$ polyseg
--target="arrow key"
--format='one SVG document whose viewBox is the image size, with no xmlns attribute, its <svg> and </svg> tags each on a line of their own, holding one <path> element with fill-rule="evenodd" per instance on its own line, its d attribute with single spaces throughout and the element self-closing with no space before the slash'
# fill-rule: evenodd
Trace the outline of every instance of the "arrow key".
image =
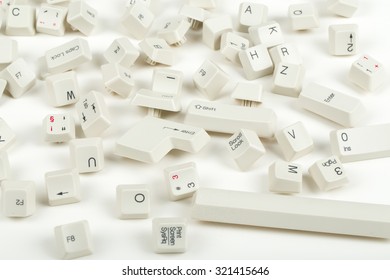
<svg viewBox="0 0 390 280">
<path fill-rule="evenodd" d="M 64 170 L 59 170 L 45 173 L 45 176 L 47 192 L 48 200 L 48 204 L 51 206 L 55 206 L 79 202 L 81 200 L 80 191 L 80 186 L 79 175 L 77 169 L 66 169 Z"/>
</svg>

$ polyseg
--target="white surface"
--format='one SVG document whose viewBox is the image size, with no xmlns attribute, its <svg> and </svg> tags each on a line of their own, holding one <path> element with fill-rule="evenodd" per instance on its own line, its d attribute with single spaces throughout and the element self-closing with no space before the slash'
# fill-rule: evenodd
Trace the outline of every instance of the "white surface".
<svg viewBox="0 0 390 280">
<path fill-rule="evenodd" d="M 175 216 L 189 217 L 191 200 L 170 201 L 164 180 L 163 169 L 172 165 L 193 161 L 197 164 L 201 186 L 268 193 L 268 167 L 277 159 L 283 159 L 281 151 L 275 140 L 262 141 L 268 153 L 247 172 L 240 172 L 226 150 L 225 143 L 229 135 L 210 133 L 212 138 L 208 145 L 196 155 L 173 150 L 157 164 L 146 164 L 113 155 L 115 141 L 146 114 L 146 110 L 130 105 L 130 101 L 117 96 L 104 95 L 114 124 L 104 135 L 105 167 L 100 173 L 80 174 L 82 202 L 55 207 L 48 206 L 45 190 L 44 175 L 47 171 L 71 168 L 68 144 L 49 144 L 44 142 L 41 135 L 41 121 L 47 114 L 70 112 L 80 123 L 73 106 L 54 108 L 48 104 L 45 82 L 38 81 L 34 88 L 17 100 L 4 93 L 0 100 L 0 117 L 5 119 L 17 136 L 16 142 L 8 151 L 12 179 L 32 180 L 36 183 L 37 197 L 37 210 L 31 217 L 22 219 L 9 219 L 0 212 L 0 259 L 57 259 L 58 255 L 53 230 L 55 226 L 84 219 L 88 220 L 95 248 L 93 254 L 82 259 L 320 259 L 390 259 L 390 240 L 385 240 L 252 227 L 197 222 L 189 218 L 188 225 L 188 248 L 184 254 L 155 254 L 153 250 L 152 225 L 151 218 Z M 326 2 L 318 0 L 313 2 L 319 11 L 320 27 L 306 32 L 293 32 L 287 17 L 288 4 L 283 1 L 265 1 L 269 8 L 269 19 L 280 23 L 286 41 L 296 45 L 307 69 L 304 86 L 312 80 L 360 98 L 370 112 L 363 121 L 364 125 L 390 122 L 390 105 L 389 83 L 369 94 L 348 81 L 348 72 L 351 65 L 359 56 L 337 57 L 328 54 L 328 24 L 358 23 L 361 41 L 360 50 L 379 59 L 390 72 L 390 43 L 388 13 L 390 4 L 384 0 L 363 0 L 354 17 L 348 19 L 334 16 L 326 10 Z M 264 85 L 262 106 L 274 109 L 278 116 L 278 130 L 298 121 L 302 121 L 314 140 L 314 152 L 298 160 L 305 172 L 302 193 L 297 196 L 373 203 L 390 204 L 390 178 L 388 172 L 390 158 L 386 158 L 345 164 L 346 171 L 350 174 L 350 183 L 344 187 L 327 192 L 320 192 L 308 175 L 307 168 L 316 160 L 330 156 L 329 131 L 343 127 L 301 108 L 295 99 L 270 93 L 272 75 L 257 80 Z M 99 65 L 106 63 L 102 54 L 114 40 L 127 34 L 126 30 L 120 27 L 120 18 L 126 1 L 118 0 L 107 1 L 97 0 L 93 2 L 99 14 L 98 25 L 91 37 L 85 37 L 90 43 L 94 60 L 76 69 L 83 97 L 91 90 L 105 91 Z M 242 69 L 228 61 L 218 52 L 212 51 L 201 42 L 201 31 L 189 30 L 187 43 L 174 51 L 178 61 L 172 68 L 184 72 L 182 99 L 184 110 L 192 99 L 201 99 L 205 97 L 193 86 L 192 76 L 206 58 L 212 58 L 233 78 L 217 101 L 233 104 L 230 94 L 237 81 L 246 81 Z M 116 211 L 116 185 L 121 184 L 142 184 L 151 184 L 151 209 L 150 220 L 119 220 Z M 64 37 L 57 37 L 41 34 L 31 37 L 12 37 L 19 42 L 19 53 L 31 67 L 36 67 L 37 58 L 44 55 L 45 51 L 82 35 L 78 33 L 69 33 Z M 154 67 L 148 66 L 141 60 L 137 61 L 133 69 L 137 88 L 149 88 Z M 182 1 L 167 0 L 151 6 L 159 12 L 155 23 L 164 22 L 179 11 Z M 240 1 L 234 0 L 218 1 L 219 12 L 228 12 L 236 22 Z M 184 112 L 164 114 L 165 119 L 180 121 L 184 119 Z M 82 134 L 78 125 L 77 137 Z M 137 46 L 138 41 L 132 39 L 133 44 Z"/>
</svg>

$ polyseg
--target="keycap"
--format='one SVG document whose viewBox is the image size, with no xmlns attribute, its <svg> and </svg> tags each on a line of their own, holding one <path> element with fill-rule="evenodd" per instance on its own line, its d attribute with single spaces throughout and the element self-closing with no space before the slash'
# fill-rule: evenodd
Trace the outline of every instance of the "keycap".
<svg viewBox="0 0 390 280">
<path fill-rule="evenodd" d="M 374 91 L 384 84 L 387 79 L 387 75 L 383 64 L 379 62 L 375 59 L 369 55 L 365 54 L 358 59 L 352 63 L 349 73 L 349 80 L 355 84 L 366 90 L 370 91 Z"/>
<path fill-rule="evenodd" d="M 74 222 L 57 226 L 54 228 L 55 238 L 60 258 L 65 259 L 73 259 L 78 258 L 92 254 L 93 248 L 92 239 L 90 231 L 89 224 L 85 219 L 80 221 Z"/>
<path fill-rule="evenodd" d="M 67 142 L 75 138 L 75 125 L 74 120 L 72 116 L 68 114 L 49 114 L 44 118 L 43 123 L 43 131 L 44 141 L 49 142 L 59 143 L 63 142 Z"/>
<path fill-rule="evenodd" d="M 5 30 L 5 34 L 13 36 L 30 36 L 35 35 L 35 8 L 31 6 L 27 5 L 10 5 L 6 13 Z"/>
<path fill-rule="evenodd" d="M 163 29 L 158 32 L 158 37 L 162 38 L 163 39 L 170 45 L 176 46 L 180 46 L 186 42 L 186 34 L 190 27 L 190 23 L 186 20 L 182 19 L 183 20 L 172 20 L 165 23 Z"/>
<path fill-rule="evenodd" d="M 260 44 L 268 48 L 274 47 L 283 43 L 284 43 L 284 39 L 280 24 L 274 21 L 269 21 L 271 22 L 264 23 L 256 26 L 253 26 L 249 27 L 248 31 L 251 39 L 254 45 L 258 45 Z"/>
<path fill-rule="evenodd" d="M 154 218 L 152 222 L 153 242 L 154 251 L 157 253 L 184 253 L 187 248 L 187 221 L 185 218 L 177 217 L 173 217 L 171 218 Z"/>
<path fill-rule="evenodd" d="M 79 173 L 84 173 L 97 172 L 103 169 L 105 160 L 104 159 L 104 153 L 103 148 L 102 139 L 98 137 L 92 137 L 90 138 L 73 139 L 69 142 L 70 152 L 70 157 L 73 167 L 77 169 Z"/>
<path fill-rule="evenodd" d="M 208 18 L 203 22 L 202 37 L 203 43 L 213 50 L 219 50 L 221 43 L 221 37 L 223 33 L 228 32 L 232 32 L 233 30 L 232 20 L 230 16 L 224 15 L 226 16 L 220 16 Z"/>
<path fill-rule="evenodd" d="M 232 32 L 225 32 L 227 33 L 223 33 L 221 37 L 221 41 L 220 52 L 229 60 L 236 63 L 240 63 L 238 53 L 243 50 L 247 49 L 249 46 L 249 40 Z"/>
<path fill-rule="evenodd" d="M 298 97 L 302 89 L 302 86 L 305 74 L 305 70 L 302 64 L 284 63 L 284 62 L 278 64 L 275 68 L 273 75 L 272 87 L 271 91 L 274 93 L 287 96 L 294 97 Z"/>
<path fill-rule="evenodd" d="M 41 66 L 43 67 L 41 75 L 45 75 L 48 73 L 52 74 L 65 72 L 74 69 L 83 64 L 92 60 L 92 54 L 88 42 L 84 39 L 80 38 L 76 38 L 72 40 L 59 46 L 46 51 L 45 56 L 41 60 Z"/>
<path fill-rule="evenodd" d="M 81 127 L 86 137 L 90 137 L 99 136 L 103 134 L 111 125 L 110 115 L 102 93 L 95 91 L 91 91 L 76 103 L 75 107 L 81 123 Z"/>
<path fill-rule="evenodd" d="M 216 8 L 216 5 L 215 0 L 188 0 L 188 4 L 191 6 L 198 7 L 205 9 L 212 9 Z"/>
<path fill-rule="evenodd" d="M 274 67 L 273 63 L 270 57 L 266 46 L 260 44 L 239 52 L 239 58 L 241 62 L 244 71 L 245 77 L 249 80 L 254 80 L 273 73 Z"/>
<path fill-rule="evenodd" d="M 303 169 L 301 165 L 289 162 L 278 160 L 273 163 L 273 164 L 269 166 L 268 172 L 269 184 L 269 191 L 277 193 L 285 194 L 289 194 L 300 193 L 302 190 L 302 185 Z"/>
<path fill-rule="evenodd" d="M 121 219 L 136 219 L 147 218 L 150 213 L 150 203 L 151 205 L 150 197 L 150 193 L 147 185 L 118 185 L 116 189 L 116 194 L 117 210 Z"/>
<path fill-rule="evenodd" d="M 130 94 L 134 86 L 135 82 L 133 77 L 129 70 L 121 65 L 117 63 L 110 63 L 101 66 L 102 73 L 104 85 L 109 92 L 113 92 L 119 95 L 124 98 L 127 98 Z"/>
<path fill-rule="evenodd" d="M 147 34 L 153 22 L 155 17 L 153 13 L 151 12 L 149 8 L 144 5 L 139 3 L 135 3 L 135 4 L 128 7 L 127 8 L 124 15 L 122 17 L 121 22 L 124 27 L 134 38 L 138 40 L 142 40 Z"/>
<path fill-rule="evenodd" d="M 8 149 L 12 146 L 16 139 L 16 136 L 12 129 L 9 126 L 5 121 L 5 120 L 0 117 L 0 152 L 4 151 Z"/>
<path fill-rule="evenodd" d="M 55 107 L 60 107 L 69 105 L 77 103 L 81 94 L 76 74 L 76 72 L 72 71 L 68 71 L 63 73 L 55 74 L 49 76 L 45 79 L 48 97 L 48 100 L 51 105 Z"/>
<path fill-rule="evenodd" d="M 203 128 L 207 131 L 235 134 L 239 130 L 244 128 L 255 131 L 259 137 L 268 138 L 273 137 L 276 125 L 276 115 L 272 109 L 256 107 L 244 107 L 214 102 L 194 100 L 188 105 L 188 109 L 185 118 L 185 123 Z"/>
<path fill-rule="evenodd" d="M 334 13 L 334 14 L 345 17 L 352 17 L 358 8 L 359 4 L 359 0 L 328 0 L 327 3 L 327 9 Z"/>
<path fill-rule="evenodd" d="M 229 81 L 230 77 L 216 64 L 210 60 L 206 59 L 193 75 L 193 80 L 195 87 L 205 95 L 208 99 L 212 100 L 216 99 L 219 95 L 221 91 Z"/>
<path fill-rule="evenodd" d="M 348 182 L 348 178 L 345 171 L 343 166 L 340 160 L 337 156 L 332 156 L 325 159 L 319 160 L 312 164 L 308 170 L 309 173 L 318 187 L 323 191 L 326 191 L 346 185 Z"/>
<path fill-rule="evenodd" d="M 0 182 L 7 179 L 10 175 L 10 166 L 7 152 L 3 151 L 0 151 Z"/>
<path fill-rule="evenodd" d="M 165 178 L 170 199 L 174 201 L 184 199 L 190 197 L 199 189 L 200 183 L 199 176 L 197 170 L 196 164 L 193 162 L 187 162 L 189 163 L 180 164 L 168 167 L 164 169 L 164 174 Z"/>
<path fill-rule="evenodd" d="M 168 45 L 164 39 L 158 38 L 146 38 L 139 43 L 139 46 L 146 56 L 146 62 L 151 65 L 155 65 L 158 63 L 166 65 L 173 65 L 175 60 L 174 53 L 173 49 Z"/>
<path fill-rule="evenodd" d="M 338 24 L 334 25 L 330 25 L 328 30 L 329 36 L 329 50 L 330 54 L 335 55 L 354 55 L 357 53 L 358 43 L 358 26 L 355 24 Z"/>
<path fill-rule="evenodd" d="M 41 4 L 37 17 L 36 27 L 36 31 L 42 33 L 58 36 L 63 36 L 65 33 L 65 20 L 68 10 L 67 8 L 58 5 L 56 6 L 44 4 Z"/>
<path fill-rule="evenodd" d="M 244 32 L 248 32 L 248 28 L 252 26 L 256 26 L 267 22 L 268 12 L 268 7 L 265 5 L 259 3 L 251 2 L 242 2 L 239 7 L 238 20 L 239 24 L 238 27 L 239 31 Z"/>
<path fill-rule="evenodd" d="M 301 56 L 297 48 L 294 44 L 290 43 L 284 43 L 269 49 L 269 53 L 273 62 L 274 65 L 277 65 L 282 62 L 284 63 L 303 64 L 303 61 Z"/>
<path fill-rule="evenodd" d="M 147 116 L 132 127 L 121 137 L 116 142 L 114 152 L 116 155 L 144 162 L 157 162 L 163 158 L 170 150 L 177 149 L 191 153 L 195 153 L 201 150 L 210 140 L 210 136 L 201 128 L 175 122 L 148 116 Z"/>
<path fill-rule="evenodd" d="M 186 5 L 183 5 L 179 12 L 180 15 L 186 17 L 188 21 L 190 24 L 190 28 L 194 30 L 198 30 L 198 29 L 202 28 L 204 20 L 209 17 L 209 13 L 205 10 L 203 8 Z"/>
<path fill-rule="evenodd" d="M 0 99 L 3 94 L 5 90 L 7 85 L 7 81 L 3 79 L 0 79 Z"/>
<path fill-rule="evenodd" d="M 247 170 L 260 158 L 266 153 L 266 151 L 263 145 L 258 136 L 254 131 L 246 129 L 241 129 L 232 135 L 227 141 L 227 148 L 231 157 L 233 158 L 237 165 L 242 171 Z"/>
<path fill-rule="evenodd" d="M 317 10 L 312 3 L 307 2 L 305 3 L 293 4 L 289 6 L 288 10 L 288 14 L 291 24 L 293 30 L 305 30 L 319 27 L 319 23 L 318 14 Z"/>
<path fill-rule="evenodd" d="M 35 186 L 34 182 L 30 181 L 10 180 L 3 180 L 1 183 L 3 212 L 5 216 L 10 217 L 27 217 L 33 215 L 36 209 L 36 201 Z"/>
<path fill-rule="evenodd" d="M 287 161 L 292 161 L 297 159 L 312 152 L 314 147 L 312 137 L 311 137 L 303 123 L 299 121 L 282 129 L 275 134 L 276 139 L 284 156 Z"/>
<path fill-rule="evenodd" d="M 6 90 L 10 93 L 12 97 L 17 98 L 21 96 L 29 90 L 35 85 L 36 79 L 35 73 L 23 58 L 18 58 L 4 69 L 4 70 L 0 72 L 0 78 L 1 78 L 7 81 Z"/>
<path fill-rule="evenodd" d="M 390 156 L 390 124 L 387 123 L 381 124 L 345 129 L 341 129 L 330 132 L 330 142 L 333 154 L 337 155 L 342 162 L 349 162 L 365 160 L 377 158 L 388 157 Z"/>
<path fill-rule="evenodd" d="M 0 40 L 0 64 L 7 64 L 11 63 L 17 58 L 18 50 L 18 45 L 17 41 L 6 37 L 1 37 Z"/>
<path fill-rule="evenodd" d="M 390 216 L 382 213 L 389 213 L 390 209 L 389 205 L 376 204 L 314 198 L 295 196 L 256 193 L 252 192 L 206 188 L 200 188 L 196 193 L 192 211 L 192 217 L 199 220 L 213 222 L 245 225 L 316 232 L 380 238 L 390 238 Z"/>
<path fill-rule="evenodd" d="M 147 7 L 149 7 L 151 3 L 151 0 L 127 0 L 126 5 L 128 7 L 134 5 L 135 3 L 139 3 L 145 5 Z"/>
<path fill-rule="evenodd" d="M 74 30 L 77 30 L 87 36 L 91 35 L 93 31 L 97 24 L 98 20 L 97 18 L 98 14 L 97 10 L 84 1 L 76 1 L 69 2 L 67 18 L 67 21 L 71 26 Z"/>
<path fill-rule="evenodd" d="M 127 37 L 121 37 L 114 40 L 108 48 L 103 54 L 104 58 L 110 63 L 118 63 L 125 67 L 129 67 L 132 66 L 139 56 L 140 54 L 138 50 L 134 46 Z"/>
<path fill-rule="evenodd" d="M 231 97 L 240 101 L 242 106 L 251 107 L 255 107 L 259 105 L 262 101 L 263 86 L 259 83 L 242 82 L 238 82 L 231 95 Z"/>
<path fill-rule="evenodd" d="M 306 109 L 321 116 L 346 127 L 352 127 L 358 125 L 360 121 L 364 118 L 366 111 L 360 100 L 350 95 L 342 93 L 312 82 L 307 86 L 303 90 L 299 96 L 298 100 L 301 106 Z"/>
<path fill-rule="evenodd" d="M 45 181 L 47 194 L 48 204 L 51 206 L 56 206 L 74 203 L 80 202 L 81 198 L 80 189 L 80 183 L 79 174 L 77 169 L 64 169 L 60 170 L 52 171 L 45 173 Z"/>
</svg>

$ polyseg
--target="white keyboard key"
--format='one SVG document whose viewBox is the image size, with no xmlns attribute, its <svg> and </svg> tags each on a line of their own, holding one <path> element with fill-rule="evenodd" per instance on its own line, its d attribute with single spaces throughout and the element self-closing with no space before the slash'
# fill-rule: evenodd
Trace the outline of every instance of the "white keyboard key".
<svg viewBox="0 0 390 280">
<path fill-rule="evenodd" d="M 380 87 L 387 79 L 387 75 L 383 64 L 379 62 L 371 56 L 367 55 L 363 55 L 357 60 L 352 64 L 349 73 L 349 78 L 352 82 L 356 84 L 362 88 L 369 91 L 373 91 Z"/>
<path fill-rule="evenodd" d="M 134 86 L 134 80 L 128 69 L 119 64 L 115 63 L 110 63 L 101 66 L 102 73 L 103 77 L 103 81 L 105 86 L 108 91 L 118 94 L 124 98 L 127 98 L 130 94 Z"/>
<path fill-rule="evenodd" d="M 233 62 L 240 63 L 239 57 L 238 54 L 240 51 L 245 50 L 249 47 L 249 40 L 236 34 L 232 32 L 227 32 L 222 34 L 221 39 L 221 43 L 220 50 L 223 55 L 229 60 Z"/>
<path fill-rule="evenodd" d="M 308 169 L 309 173 L 317 185 L 321 190 L 326 191 L 336 188 L 340 187 L 348 183 L 348 179 L 346 173 L 342 164 L 340 160 L 337 156 L 331 156 L 331 157 L 317 161 Z"/>
<path fill-rule="evenodd" d="M 130 219 L 147 218 L 150 213 L 150 203 L 151 205 L 149 188 L 145 185 L 118 185 L 116 189 L 117 209 L 120 219 Z"/>
<path fill-rule="evenodd" d="M 5 90 L 7 85 L 7 81 L 3 79 L 0 78 L 0 99 L 3 94 Z"/>
<path fill-rule="evenodd" d="M 282 62 L 277 65 L 274 72 L 273 77 L 273 82 L 271 91 L 278 94 L 293 97 L 298 97 L 302 89 L 302 86 L 305 74 L 305 70 L 302 64 L 298 64 L 286 63 Z"/>
<path fill-rule="evenodd" d="M 48 98 L 50 104 L 55 107 L 59 107 L 77 103 L 81 94 L 78 83 L 75 71 L 68 71 L 63 73 L 55 74 L 49 76 L 45 79 L 47 88 Z"/>
<path fill-rule="evenodd" d="M 254 131 L 246 129 L 241 129 L 230 137 L 227 143 L 227 147 L 230 154 L 233 158 L 236 163 L 241 170 L 247 170 L 260 158 L 266 153 L 266 151 L 263 145 L 258 136 Z"/>
<path fill-rule="evenodd" d="M 80 189 L 80 183 L 79 174 L 77 169 L 66 169 L 64 170 L 60 170 L 48 172 L 45 175 L 45 180 L 48 202 L 49 206 L 55 206 L 68 204 L 80 202 L 81 198 Z"/>
<path fill-rule="evenodd" d="M 305 30 L 319 27 L 319 23 L 318 14 L 317 10 L 312 3 L 307 2 L 305 3 L 293 4 L 289 6 L 288 13 L 289 19 L 290 17 L 291 25 L 293 30 Z"/>
<path fill-rule="evenodd" d="M 219 17 L 207 18 L 203 23 L 202 38 L 204 43 L 213 50 L 219 50 L 221 43 L 221 37 L 223 33 L 228 32 L 233 32 L 233 27 L 232 20 L 230 16 L 217 16 Z"/>
<path fill-rule="evenodd" d="M 139 3 L 145 5 L 147 7 L 149 7 L 151 3 L 151 0 L 127 0 L 126 4 L 126 8 L 127 7 L 131 6 L 137 3 Z"/>
<path fill-rule="evenodd" d="M 153 22 L 155 17 L 153 13 L 151 12 L 149 8 L 144 5 L 139 3 L 135 3 L 126 9 L 126 11 L 121 20 L 122 24 L 127 31 L 136 39 L 141 40 L 146 36 Z"/>
<path fill-rule="evenodd" d="M 81 65 L 92 60 L 92 54 L 88 43 L 85 39 L 79 38 L 75 38 L 75 39 L 47 51 L 46 51 L 45 55 L 41 60 L 42 65 L 44 69 L 43 70 L 42 75 L 46 75 L 48 73 L 52 74 L 65 72 L 76 68 Z"/>
<path fill-rule="evenodd" d="M 95 9 L 84 1 L 73 1 L 69 3 L 68 10 L 67 21 L 73 29 L 77 30 L 87 36 L 91 35 L 98 21 L 97 16 L 97 10 Z"/>
<path fill-rule="evenodd" d="M 295 160 L 313 151 L 313 141 L 307 130 L 301 121 L 284 128 L 276 133 L 275 136 L 278 143 L 286 160 L 289 161 Z"/>
<path fill-rule="evenodd" d="M 301 56 L 295 45 L 290 43 L 284 43 L 269 49 L 269 53 L 273 62 L 274 65 L 277 65 L 282 62 L 284 63 L 303 64 L 303 61 Z"/>
<path fill-rule="evenodd" d="M 30 36 L 35 35 L 35 8 L 31 6 L 27 5 L 10 5 L 6 13 L 5 34 L 13 36 Z"/>
<path fill-rule="evenodd" d="M 125 67 L 131 67 L 137 59 L 139 57 L 140 53 L 134 46 L 127 37 L 120 37 L 122 38 L 115 39 L 108 48 L 103 54 L 106 60 L 110 63 L 118 63 Z"/>
<path fill-rule="evenodd" d="M 27 217 L 33 215 L 36 209 L 36 201 L 35 186 L 34 182 L 30 181 L 4 180 L 1 183 L 3 212 L 5 216 L 10 217 Z"/>
<path fill-rule="evenodd" d="M 147 38 L 139 43 L 139 46 L 146 55 L 146 62 L 151 65 L 155 65 L 158 63 L 166 65 L 173 65 L 175 58 L 173 49 L 169 46 L 165 40 L 160 38 Z"/>
<path fill-rule="evenodd" d="M 266 46 L 261 45 L 257 45 L 239 52 L 239 56 L 245 75 L 248 80 L 254 80 L 273 73 L 274 67 L 273 63 L 270 57 Z"/>
<path fill-rule="evenodd" d="M 200 185 L 198 172 L 197 171 L 196 164 L 193 162 L 188 162 L 188 163 L 171 166 L 164 169 L 164 173 L 167 184 L 170 199 L 174 201 L 190 197 L 198 190 Z"/>
<path fill-rule="evenodd" d="M 349 162 L 365 160 L 377 158 L 388 157 L 390 156 L 390 124 L 381 124 L 375 125 L 338 130 L 330 132 L 330 142 L 333 154 L 337 155 L 342 162 Z"/>
<path fill-rule="evenodd" d="M 154 218 L 152 224 L 154 251 L 157 253 L 184 253 L 187 248 L 187 220 L 184 218 Z"/>
<path fill-rule="evenodd" d="M 256 26 L 267 22 L 268 12 L 268 7 L 265 5 L 253 2 L 244 2 L 240 4 L 239 11 L 238 19 L 239 21 L 239 25 L 238 27 L 241 32 L 247 32 L 249 27 L 254 26 Z"/>
<path fill-rule="evenodd" d="M 76 110 L 78 114 L 81 123 L 81 127 L 86 137 L 100 136 L 105 131 L 111 126 L 111 122 L 109 112 L 103 97 L 102 93 L 95 91 L 90 91 L 86 96 L 79 100 L 76 104 Z"/>
<path fill-rule="evenodd" d="M 39 10 L 37 18 L 36 28 L 37 32 L 49 34 L 49 35 L 62 36 L 65 34 L 65 20 L 68 9 L 64 7 L 60 6 L 55 6 L 44 4 L 42 4 Z"/>
<path fill-rule="evenodd" d="M 191 6 L 198 7 L 205 9 L 213 9 L 217 7 L 215 0 L 188 0 L 188 4 Z"/>
<path fill-rule="evenodd" d="M 190 24 L 190 28 L 194 30 L 196 30 L 200 29 L 203 25 L 203 23 L 209 15 L 207 11 L 202 8 L 186 5 L 184 5 L 180 10 L 179 14 L 182 16 L 186 17 Z"/>
<path fill-rule="evenodd" d="M 0 182 L 7 179 L 9 177 L 10 173 L 10 166 L 8 158 L 8 154 L 4 151 L 0 151 Z"/>
<path fill-rule="evenodd" d="M 322 199 L 306 197 L 256 193 L 252 192 L 204 188 L 200 188 L 196 193 L 192 211 L 192 217 L 199 220 L 212 222 L 236 224 L 265 227 L 305 231 L 330 233 L 381 238 L 390 238 L 390 219 L 389 215 L 383 215 L 380 213 L 390 213 L 390 205 L 385 205 Z"/>
<path fill-rule="evenodd" d="M 6 90 L 13 96 L 11 97 L 17 98 L 21 96 L 29 90 L 35 85 L 36 79 L 35 73 L 23 58 L 19 58 L 13 62 L 9 65 L 2 71 L 0 73 L 0 78 L 1 78 L 7 81 Z"/>
<path fill-rule="evenodd" d="M 15 142 L 16 138 L 15 134 L 5 121 L 0 117 L 0 152 L 6 150 Z"/>
<path fill-rule="evenodd" d="M 302 166 L 297 164 L 283 161 L 276 161 L 270 166 L 268 171 L 269 183 L 269 190 L 272 192 L 286 194 L 300 193 L 302 190 L 302 185 L 303 171 Z"/>
<path fill-rule="evenodd" d="M 102 140 L 103 139 L 96 137 L 92 138 L 88 138 L 76 139 L 71 140 L 69 145 L 70 149 L 70 156 L 73 166 L 77 169 L 79 173 L 84 173 L 97 172 L 103 169 L 104 165 L 104 154 Z"/>
<path fill-rule="evenodd" d="M 366 111 L 360 100 L 352 96 L 328 88 L 315 83 L 311 83 L 303 89 L 298 99 L 302 107 L 323 117 L 347 127 L 352 127 L 357 125 L 364 118 Z"/>
<path fill-rule="evenodd" d="M 92 239 L 88 222 L 84 220 L 75 222 L 58 226 L 54 228 L 55 237 L 60 257 L 63 259 L 73 259 L 85 256 L 92 254 L 93 247 L 92 243 Z"/>
<path fill-rule="evenodd" d="M 355 24 L 338 24 L 336 25 L 330 25 L 328 33 L 329 33 L 329 50 L 330 54 L 335 55 L 354 55 L 357 53 L 358 43 L 357 44 L 358 36 L 357 32 L 359 27 Z"/>
<path fill-rule="evenodd" d="M 263 86 L 259 83 L 239 82 L 233 91 L 231 95 L 232 98 L 236 99 L 241 101 L 241 105 L 249 107 L 254 107 L 260 104 L 262 101 Z"/>
<path fill-rule="evenodd" d="M 175 149 L 193 153 L 197 152 L 203 148 L 209 141 L 210 137 L 204 130 L 204 129 L 175 122 L 148 116 L 136 124 L 118 140 L 117 140 L 114 152 L 117 155 L 144 162 L 157 162 L 163 158 L 170 150 Z"/>
<path fill-rule="evenodd" d="M 172 20 L 174 21 L 170 21 L 166 22 L 162 30 L 159 31 L 158 34 L 159 37 L 164 39 L 169 45 L 180 46 L 186 42 L 186 38 L 185 36 L 190 27 L 190 23 L 186 20 Z"/>
<path fill-rule="evenodd" d="M 75 138 L 75 124 L 73 118 L 68 114 L 52 114 L 46 116 L 43 121 L 43 128 L 44 140 L 47 142 L 54 142 L 56 143 L 67 142 Z"/>
<path fill-rule="evenodd" d="M 17 58 L 18 50 L 18 45 L 17 41 L 6 37 L 1 37 L 0 40 L 0 65 L 2 64 L 6 64 L 11 63 Z"/>
<path fill-rule="evenodd" d="M 256 26 L 249 27 L 248 31 L 251 39 L 254 45 L 258 45 L 260 44 L 268 48 L 274 47 L 283 43 L 284 43 L 284 39 L 282 31 L 280 27 L 279 23 L 275 22 L 276 21 L 272 21 Z"/>
<path fill-rule="evenodd" d="M 235 133 L 243 128 L 255 131 L 258 136 L 261 137 L 268 138 L 273 137 L 276 125 L 276 116 L 273 110 L 267 108 L 253 107 L 244 107 L 220 103 L 197 100 L 194 100 L 189 104 L 185 119 L 185 123 L 203 128 L 207 131 L 226 133 Z"/>
<path fill-rule="evenodd" d="M 337 15 L 345 17 L 352 17 L 358 8 L 359 4 L 359 0 L 328 0 L 327 3 L 327 8 L 332 12 Z"/>
</svg>

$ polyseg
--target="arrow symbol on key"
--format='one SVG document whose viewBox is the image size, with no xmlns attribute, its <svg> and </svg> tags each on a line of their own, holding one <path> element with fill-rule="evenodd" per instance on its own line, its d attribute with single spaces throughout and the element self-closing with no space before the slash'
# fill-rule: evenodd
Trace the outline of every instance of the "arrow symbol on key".
<svg viewBox="0 0 390 280">
<path fill-rule="evenodd" d="M 0 135 L 0 142 L 5 142 L 5 140 L 1 139 L 2 137 Z"/>
<path fill-rule="evenodd" d="M 65 194 L 68 194 L 68 192 L 61 192 L 57 193 L 57 195 L 61 195 L 61 196 Z"/>
<path fill-rule="evenodd" d="M 175 131 L 179 131 L 179 129 L 175 128 L 167 127 L 163 127 L 163 129 L 170 129 Z"/>
<path fill-rule="evenodd" d="M 353 36 L 354 35 L 350 34 L 350 40 L 352 43 Z"/>
</svg>

